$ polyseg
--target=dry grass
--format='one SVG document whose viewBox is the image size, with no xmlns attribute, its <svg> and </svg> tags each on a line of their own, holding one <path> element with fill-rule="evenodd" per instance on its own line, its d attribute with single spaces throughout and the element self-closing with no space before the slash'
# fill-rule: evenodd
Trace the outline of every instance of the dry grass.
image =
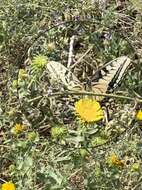
<svg viewBox="0 0 142 190">
<path fill-rule="evenodd" d="M 107 6 L 102 8 L 96 3 L 85 1 L 53 1 L 49 2 L 45 1 L 26 1 L 22 0 L 14 1 L 8 0 L 0 3 L 0 18 L 2 21 L 0 24 L 0 50 L 1 52 L 0 59 L 0 166 L 1 170 L 0 175 L 0 182 L 7 181 L 12 181 L 16 186 L 16 190 L 51 190 L 55 189 L 68 190 L 119 190 L 142 190 L 141 176 L 142 174 L 141 157 L 142 153 L 141 126 L 141 122 L 135 121 L 135 111 L 141 106 L 134 101 L 126 99 L 111 98 L 105 103 L 105 107 L 111 104 L 109 108 L 109 115 L 110 119 L 107 124 L 105 121 L 89 125 L 80 123 L 74 114 L 74 102 L 82 97 L 75 95 L 43 96 L 48 93 L 50 95 L 51 91 L 57 93 L 63 91 L 63 86 L 50 81 L 46 70 L 43 63 L 44 57 L 51 61 L 60 61 L 67 67 L 70 43 L 70 39 L 75 36 L 73 51 L 74 56 L 69 64 L 76 63 L 72 66 L 72 71 L 87 88 L 89 88 L 89 82 L 95 70 L 111 60 L 122 55 L 126 55 L 132 59 L 132 65 L 125 79 L 120 87 L 114 92 L 120 95 L 141 99 L 142 85 L 142 72 L 141 68 L 142 52 L 142 15 L 140 9 L 134 1 L 130 2 L 126 1 L 108 1 Z M 23 124 L 26 128 L 20 128 L 20 132 L 15 134 L 15 128 L 13 134 L 13 128 L 17 124 Z M 37 55 L 40 55 L 41 64 L 36 64 L 34 60 Z"/>
</svg>

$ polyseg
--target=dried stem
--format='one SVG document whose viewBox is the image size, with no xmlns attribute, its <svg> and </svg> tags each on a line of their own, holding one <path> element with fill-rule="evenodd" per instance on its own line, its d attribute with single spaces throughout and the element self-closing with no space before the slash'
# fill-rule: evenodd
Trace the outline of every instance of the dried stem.
<svg viewBox="0 0 142 190">
<path fill-rule="evenodd" d="M 93 46 L 92 46 L 88 49 L 87 50 L 74 64 L 69 68 L 73 69 L 77 64 L 81 62 L 84 57 L 92 50 Z"/>
<path fill-rule="evenodd" d="M 142 99 L 138 98 L 136 98 L 125 96 L 113 94 L 102 93 L 98 93 L 83 91 L 78 92 L 76 91 L 61 91 L 63 92 L 58 92 L 50 94 L 46 94 L 42 96 L 39 96 L 35 98 L 28 101 L 29 103 L 35 101 L 36 101 L 44 97 L 52 97 L 61 96 L 76 95 L 81 95 L 96 96 L 101 96 L 113 98 L 128 100 L 140 103 L 142 103 Z"/>
<path fill-rule="evenodd" d="M 68 61 L 67 68 L 71 68 L 70 67 L 72 63 L 73 55 L 73 49 L 74 45 L 75 35 L 73 35 L 70 40 L 70 44 L 69 53 Z"/>
</svg>

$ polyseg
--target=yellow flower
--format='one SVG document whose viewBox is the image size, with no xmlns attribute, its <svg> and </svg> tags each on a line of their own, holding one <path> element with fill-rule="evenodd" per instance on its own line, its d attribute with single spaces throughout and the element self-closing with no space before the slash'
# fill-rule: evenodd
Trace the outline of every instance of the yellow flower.
<svg viewBox="0 0 142 190">
<path fill-rule="evenodd" d="M 136 115 L 136 119 L 138 120 L 142 120 L 142 110 L 139 110 Z"/>
<path fill-rule="evenodd" d="M 22 124 L 18 124 L 18 122 L 11 130 L 12 133 L 16 135 L 17 134 L 18 134 L 24 131 L 26 127 Z"/>
<path fill-rule="evenodd" d="M 75 103 L 75 111 L 76 113 L 80 118 L 83 122 L 93 122 L 101 120 L 103 117 L 103 111 L 99 103 L 100 102 L 98 102 L 95 100 L 84 98 L 86 99 L 81 99 Z"/>
<path fill-rule="evenodd" d="M 124 161 L 119 159 L 116 154 L 113 153 L 113 155 L 112 153 L 108 159 L 109 163 L 112 165 L 119 166 L 120 167 L 124 167 Z"/>
<path fill-rule="evenodd" d="M 16 189 L 14 184 L 11 182 L 4 182 L 6 183 L 2 184 L 2 186 L 1 190 L 15 190 Z"/>
</svg>

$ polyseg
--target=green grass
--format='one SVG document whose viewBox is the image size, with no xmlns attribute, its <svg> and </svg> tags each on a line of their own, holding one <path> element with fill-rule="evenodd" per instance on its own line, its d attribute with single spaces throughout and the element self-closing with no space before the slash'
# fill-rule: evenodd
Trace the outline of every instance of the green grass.
<svg viewBox="0 0 142 190">
<path fill-rule="evenodd" d="M 92 4 L 91 1 L 79 1 L 70 0 L 56 1 L 34 0 L 30 1 L 18 0 L 7 0 L 0 3 L 0 50 L 0 155 L 0 182 L 7 181 L 12 181 L 15 185 L 17 190 L 108 190 L 123 190 L 127 189 L 140 190 L 142 189 L 141 177 L 142 173 L 142 142 L 141 140 L 142 130 L 140 121 L 135 120 L 135 111 L 141 107 L 140 103 L 131 100 L 114 98 L 106 102 L 105 106 L 112 101 L 109 111 L 110 119 L 108 123 L 104 121 L 88 125 L 80 122 L 74 113 L 74 102 L 82 97 L 81 95 L 57 96 L 50 97 L 50 92 L 62 92 L 61 86 L 49 80 L 48 74 L 46 68 L 46 61 L 57 61 L 67 66 L 70 43 L 71 36 L 75 35 L 74 54 L 74 62 L 78 61 L 81 56 L 82 58 L 79 63 L 75 65 L 73 72 L 79 79 L 83 83 L 90 81 L 92 74 L 92 70 L 95 70 L 104 64 L 122 55 L 126 55 L 131 58 L 132 64 L 123 83 L 115 92 L 121 95 L 141 99 L 142 81 L 142 72 L 141 68 L 142 52 L 142 32 L 141 28 L 142 24 L 142 15 L 133 1 L 124 1 L 119 7 L 114 0 L 109 2 L 103 11 L 97 3 Z M 116 154 L 118 160 L 125 162 L 123 167 L 110 162 L 110 155 Z M 13 134 L 13 128 L 16 124 L 23 124 L 26 128 L 17 134 Z M 43 96 L 48 93 L 49 96 Z"/>
</svg>

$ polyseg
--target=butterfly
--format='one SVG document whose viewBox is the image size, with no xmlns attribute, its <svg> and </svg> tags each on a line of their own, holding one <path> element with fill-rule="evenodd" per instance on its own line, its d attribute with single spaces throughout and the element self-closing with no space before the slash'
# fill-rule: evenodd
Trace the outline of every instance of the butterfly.
<svg viewBox="0 0 142 190">
<path fill-rule="evenodd" d="M 131 62 L 130 58 L 129 58 L 126 56 L 121 56 L 109 62 L 95 72 L 91 78 L 91 87 L 90 91 L 98 94 L 105 93 L 109 93 L 114 91 L 114 89 L 120 85 L 125 75 L 126 75 Z M 47 70 L 51 80 L 54 83 L 60 84 L 64 86 L 66 90 L 75 90 L 79 91 L 80 90 L 84 90 L 84 86 L 83 85 L 73 73 L 69 69 L 59 62 L 51 61 L 47 64 Z M 96 100 L 97 98 L 100 102 L 103 98 L 104 97 L 97 97 L 96 95 Z"/>
</svg>

